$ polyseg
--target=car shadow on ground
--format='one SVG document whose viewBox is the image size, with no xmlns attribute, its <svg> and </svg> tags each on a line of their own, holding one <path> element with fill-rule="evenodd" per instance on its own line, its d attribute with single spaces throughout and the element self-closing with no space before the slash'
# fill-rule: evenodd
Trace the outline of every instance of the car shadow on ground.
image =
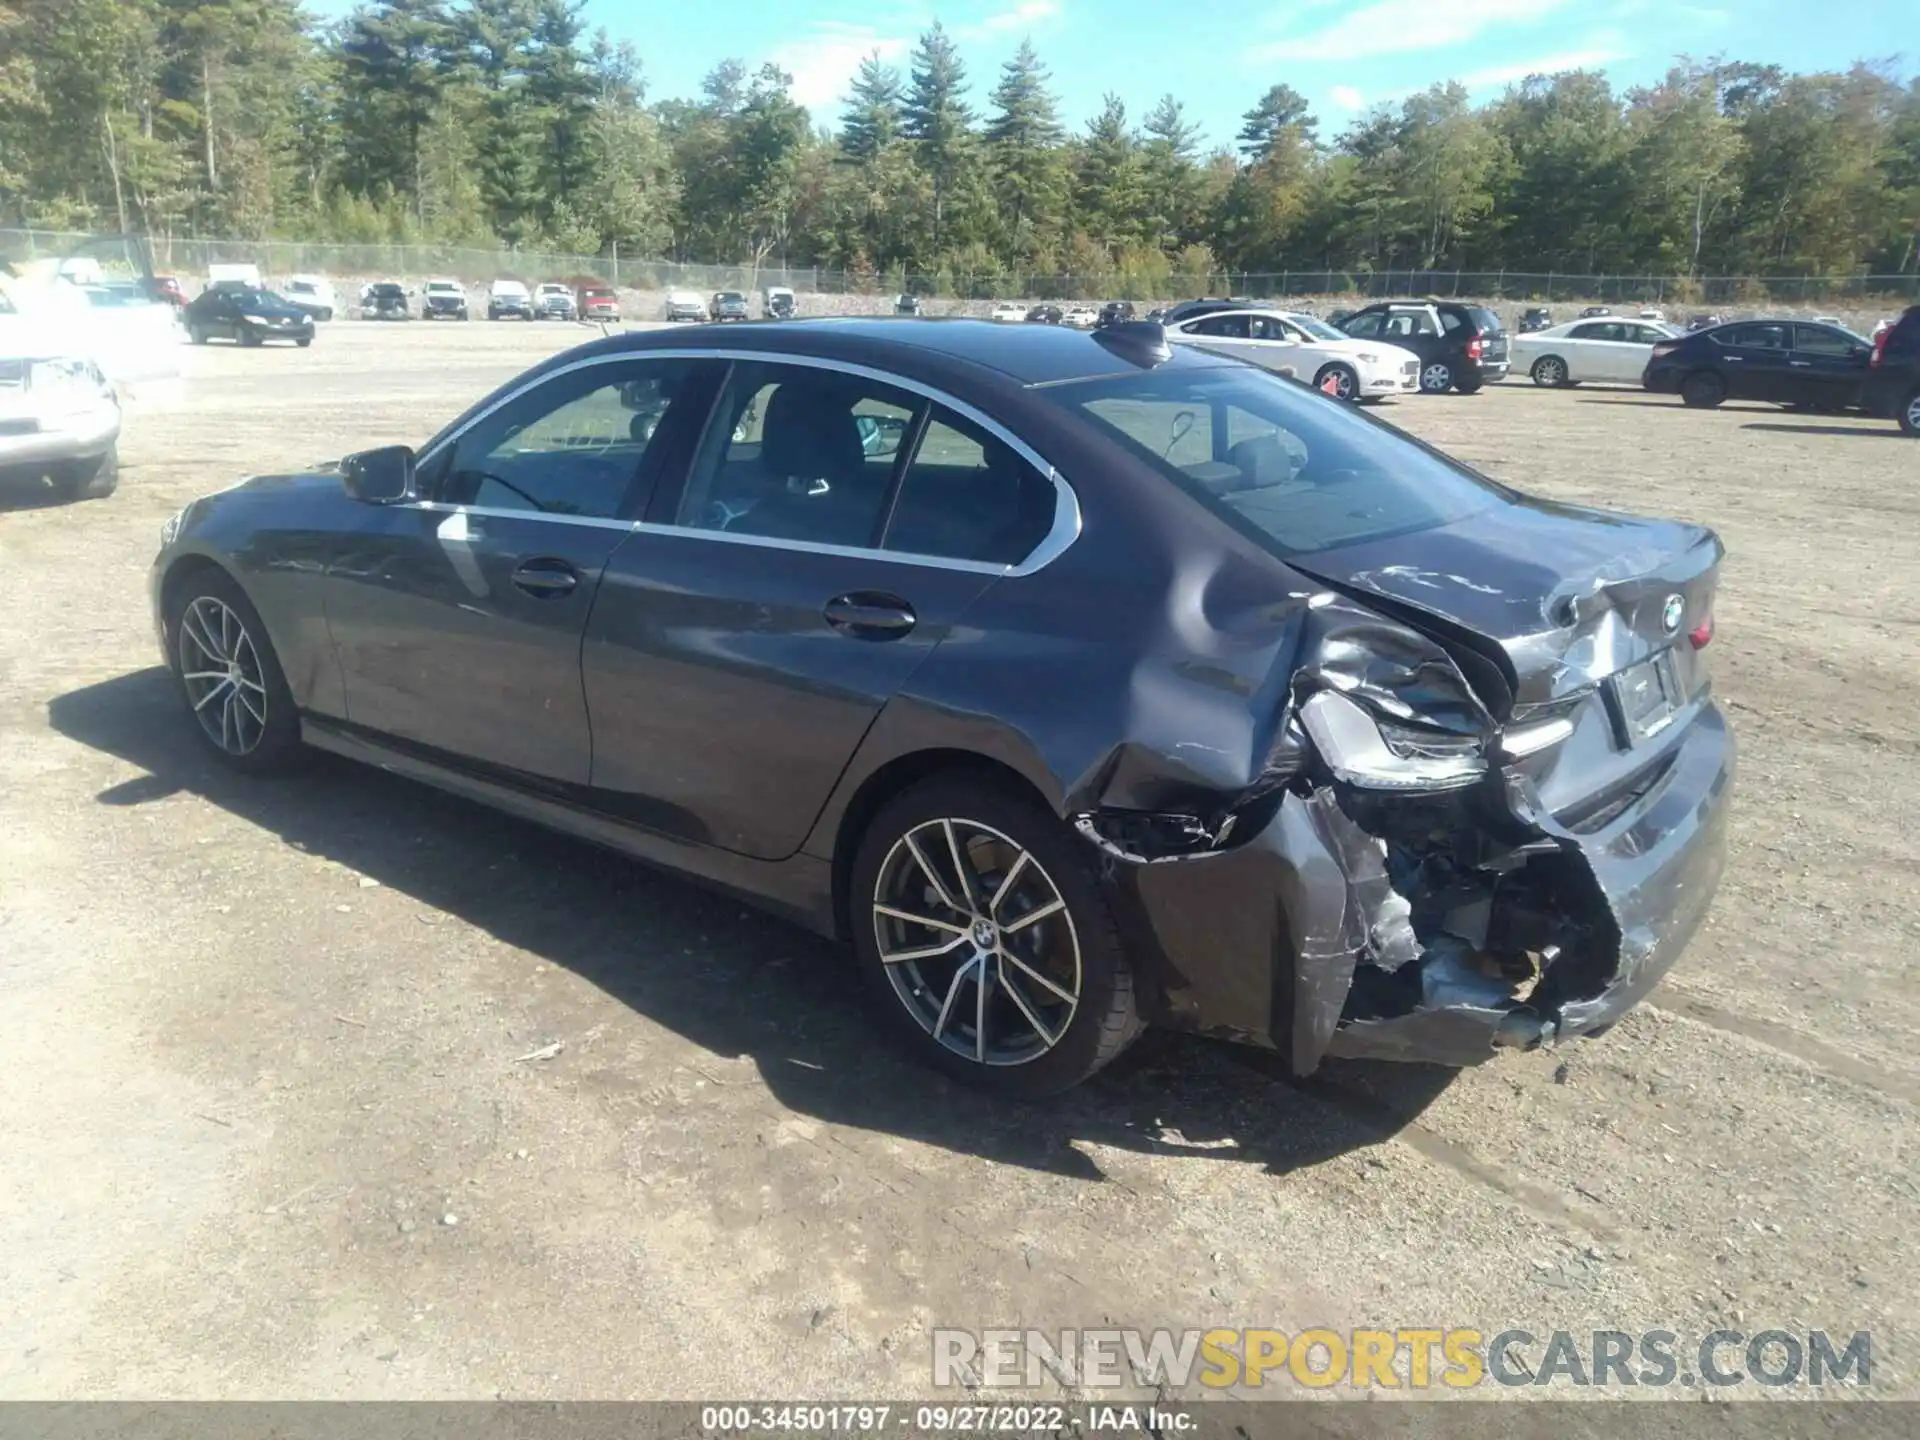
<svg viewBox="0 0 1920 1440">
<path fill-rule="evenodd" d="M 49 479 L 39 474 L 0 474 L 0 513 L 45 509 L 75 503 L 57 491 Z"/>
<path fill-rule="evenodd" d="M 1908 439 L 1898 428 L 1887 428 L 1882 421 L 1880 428 L 1867 428 L 1863 425 L 1806 424 L 1751 422 L 1739 427 L 1745 430 L 1800 435 L 1816 435 Z"/>
<path fill-rule="evenodd" d="M 1584 405 L 1632 406 L 1663 409 L 1678 412 L 1695 408 L 1686 406 L 1677 395 L 1660 398 L 1636 398 L 1620 396 L 1588 395 L 1575 397 L 1577 402 Z M 1779 413 L 1779 407 L 1763 403 L 1724 402 L 1718 406 L 1710 408 L 1733 413 L 1746 412 Z"/>
<path fill-rule="evenodd" d="M 304 852 L 324 857 L 587 980 L 626 1005 L 723 1058 L 751 1057 L 775 1097 L 794 1112 L 1041 1170 L 1102 1179 L 1097 1163 L 1076 1142 L 1253 1163 L 1279 1174 L 1378 1143 L 1420 1115 L 1457 1073 L 1440 1067 L 1334 1062 L 1302 1082 L 1272 1053 L 1180 1036 L 1149 1034 L 1107 1071 L 1070 1094 L 1034 1104 L 994 1100 L 950 1083 L 881 1038 L 844 950 L 668 873 L 371 768 L 317 753 L 293 775 L 262 778 L 233 773 L 204 749 L 181 710 L 168 674 L 158 666 L 60 695 L 48 707 L 56 732 L 140 767 L 144 774 L 100 793 L 99 804 L 132 807 L 185 792 L 219 806 Z"/>
</svg>

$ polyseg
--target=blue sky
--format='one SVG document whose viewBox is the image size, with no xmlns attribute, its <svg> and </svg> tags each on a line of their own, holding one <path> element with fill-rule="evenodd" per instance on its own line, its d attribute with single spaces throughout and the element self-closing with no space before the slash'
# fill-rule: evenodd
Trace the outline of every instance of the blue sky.
<svg viewBox="0 0 1920 1440">
<path fill-rule="evenodd" d="M 700 77 L 719 59 L 775 60 L 795 76 L 795 96 L 829 123 L 860 56 L 874 50 L 903 65 L 915 36 L 937 17 L 959 39 L 980 111 L 1002 62 L 1030 35 L 1050 69 L 1069 124 L 1082 126 L 1110 88 L 1121 94 L 1137 120 L 1162 92 L 1179 96 L 1212 143 L 1229 144 L 1242 114 L 1271 83 L 1288 82 L 1310 99 L 1329 139 L 1356 113 L 1442 80 L 1460 80 L 1485 99 L 1531 71 L 1602 67 L 1622 86 L 1658 79 L 1676 54 L 1725 55 L 1805 70 L 1843 67 L 1854 59 L 1894 56 L 1906 45 L 1906 72 L 1920 65 L 1915 0 L 1447 0 L 1106 0 L 872 0 L 855 7 L 826 0 L 587 0 L 588 22 L 634 43 L 643 57 L 651 99 L 694 93 Z M 308 0 L 320 14 L 343 14 L 352 0 Z"/>
</svg>

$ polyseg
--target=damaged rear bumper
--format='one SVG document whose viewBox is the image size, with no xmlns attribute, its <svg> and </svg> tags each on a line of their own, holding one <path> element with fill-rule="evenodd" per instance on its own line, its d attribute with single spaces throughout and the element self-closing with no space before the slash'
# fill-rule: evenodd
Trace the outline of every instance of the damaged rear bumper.
<svg viewBox="0 0 1920 1440">
<path fill-rule="evenodd" d="M 1333 785 L 1289 788 L 1256 832 L 1229 848 L 1164 864 L 1111 864 L 1109 874 L 1156 985 L 1161 1023 L 1279 1048 L 1303 1075 L 1328 1055 L 1471 1065 L 1506 1047 L 1528 1048 L 1601 1031 L 1642 998 L 1671 966 L 1703 921 L 1723 867 L 1736 748 L 1718 708 L 1704 700 L 1659 760 L 1658 778 L 1623 811 L 1597 827 L 1571 830 L 1547 811 L 1527 776 L 1511 768 L 1488 783 L 1503 790 L 1515 845 L 1505 862 L 1512 879 L 1486 882 L 1494 932 L 1544 935 L 1557 918 L 1581 941 L 1566 948 L 1520 938 L 1483 946 L 1514 956 L 1533 946 L 1547 955 L 1532 986 L 1497 983 L 1462 963 L 1475 947 L 1446 935 L 1414 939 L 1405 897 L 1395 890 L 1388 845 L 1352 818 Z M 1525 915 L 1502 917 L 1505 896 L 1526 890 Z"/>
</svg>

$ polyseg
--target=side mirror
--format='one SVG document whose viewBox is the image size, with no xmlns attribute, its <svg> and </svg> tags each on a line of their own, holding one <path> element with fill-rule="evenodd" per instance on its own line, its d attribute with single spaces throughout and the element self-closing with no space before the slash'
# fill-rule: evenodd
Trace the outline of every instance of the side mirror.
<svg viewBox="0 0 1920 1440">
<path fill-rule="evenodd" d="M 854 418 L 861 437 L 863 454 L 871 459 L 897 454 L 905 432 L 906 421 L 900 417 L 861 415 Z"/>
<path fill-rule="evenodd" d="M 415 455 L 410 446 L 395 445 L 358 452 L 344 457 L 339 466 L 343 487 L 352 499 L 371 504 L 392 504 L 412 499 L 415 492 Z"/>
</svg>

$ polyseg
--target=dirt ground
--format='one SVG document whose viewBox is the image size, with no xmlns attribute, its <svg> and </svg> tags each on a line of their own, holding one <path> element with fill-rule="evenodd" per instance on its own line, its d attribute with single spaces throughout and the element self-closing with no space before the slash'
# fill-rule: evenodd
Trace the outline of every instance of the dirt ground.
<svg viewBox="0 0 1920 1440">
<path fill-rule="evenodd" d="M 1157 1036 L 1087 1088 L 1045 1107 L 996 1104 L 948 1086 L 873 1039 L 848 974 L 825 945 L 678 880 L 343 761 L 274 783 L 234 778 L 203 757 L 159 669 L 144 587 L 162 521 L 189 498 L 241 476 L 428 434 L 496 382 L 585 332 L 542 325 L 330 325 L 311 350 L 196 349 L 183 398 L 135 405 L 113 499 L 62 509 L 15 490 L 0 501 L 0 1287 L 0 1397 L 524 1397 L 909 1396 L 928 1391 L 931 1326 L 1349 1326 L 1873 1332 L 1874 1390 L 1916 1395 L 1920 1083 L 1920 726 L 1920 463 L 1890 424 L 1737 406 L 1702 414 L 1628 390 L 1539 391 L 1525 382 L 1387 407 L 1393 421 L 1539 494 L 1710 522 L 1729 546 L 1712 660 L 1743 751 L 1733 853 L 1710 926 L 1651 1000 L 1602 1040 L 1451 1073 L 1348 1063 L 1297 1085 L 1250 1051 Z"/>
</svg>

